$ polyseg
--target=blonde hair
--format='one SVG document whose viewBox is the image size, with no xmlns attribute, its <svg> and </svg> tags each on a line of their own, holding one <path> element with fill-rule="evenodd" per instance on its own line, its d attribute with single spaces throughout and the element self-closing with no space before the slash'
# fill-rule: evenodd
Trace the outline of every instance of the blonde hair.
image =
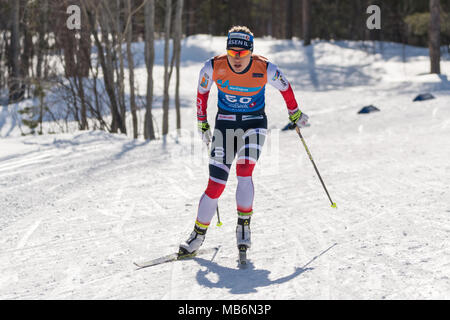
<svg viewBox="0 0 450 320">
<path fill-rule="evenodd" d="M 233 26 L 228 32 L 228 33 L 235 32 L 243 32 L 248 34 L 252 36 L 254 36 L 250 29 L 248 27 L 244 26 Z"/>
</svg>

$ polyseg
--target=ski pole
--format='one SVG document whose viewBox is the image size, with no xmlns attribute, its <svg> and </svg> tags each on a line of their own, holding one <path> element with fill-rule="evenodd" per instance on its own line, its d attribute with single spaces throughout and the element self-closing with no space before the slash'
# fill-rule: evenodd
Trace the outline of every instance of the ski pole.
<svg viewBox="0 0 450 320">
<path fill-rule="evenodd" d="M 217 205 L 216 209 L 217 219 L 218 221 L 216 225 L 219 227 L 221 227 L 223 224 L 220 219 L 220 217 L 218 205 Z M 210 146 L 210 142 L 207 142 L 206 145 L 207 145 L 208 153 L 208 158 L 209 156 Z"/>
<path fill-rule="evenodd" d="M 218 221 L 216 225 L 219 227 L 221 227 L 223 224 L 220 219 L 219 211 L 218 204 L 216 208 L 217 217 Z"/>
<path fill-rule="evenodd" d="M 325 191 L 331 203 L 331 207 L 333 208 L 337 208 L 337 207 L 336 203 L 333 202 L 325 185 L 318 170 L 317 166 L 316 166 L 311 154 L 301 133 L 300 129 L 296 124 L 296 130 L 300 138 L 312 164 L 316 172 Z"/>
</svg>

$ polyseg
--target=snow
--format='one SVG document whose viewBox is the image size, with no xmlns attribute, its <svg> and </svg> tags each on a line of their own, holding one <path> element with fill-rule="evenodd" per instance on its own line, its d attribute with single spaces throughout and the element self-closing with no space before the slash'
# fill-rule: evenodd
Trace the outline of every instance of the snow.
<svg viewBox="0 0 450 320">
<path fill-rule="evenodd" d="M 280 131 L 289 122 L 281 94 L 269 86 L 266 90 L 270 135 L 254 174 L 256 195 L 252 223 L 252 245 L 248 269 L 238 269 L 235 239 L 235 199 L 236 179 L 233 166 L 227 186 L 219 202 L 222 227 L 211 226 L 203 247 L 222 246 L 213 261 L 206 255 L 190 260 L 161 265 L 137 271 L 132 262 L 155 258 L 174 252 L 192 229 L 199 199 L 207 184 L 207 151 L 196 134 L 195 99 L 198 73 L 205 59 L 224 50 L 225 38 L 200 35 L 187 38 L 183 43 L 181 86 L 183 129 L 180 136 L 171 131 L 165 147 L 161 140 L 149 142 L 97 131 L 20 136 L 16 105 L 3 106 L 0 115 L 0 299 L 450 299 L 450 85 L 447 79 L 450 69 L 449 55 L 442 57 L 442 76 L 426 75 L 429 65 L 427 49 L 389 43 L 333 42 L 318 41 L 306 49 L 299 40 L 256 39 L 255 50 L 279 66 L 291 82 L 301 107 L 310 117 L 311 126 L 302 132 L 337 209 L 332 208 L 295 131 Z M 143 44 L 134 44 L 140 95 L 145 95 L 145 65 L 142 61 Z M 161 42 L 157 46 L 155 80 L 162 75 L 162 46 Z M 217 100 L 214 88 L 209 100 L 208 117 L 213 124 Z M 436 99 L 419 102 L 412 101 L 418 93 L 432 92 Z M 356 112 L 370 103 L 379 108 L 380 112 L 361 115 Z M 156 105 L 160 107 L 161 81 L 155 81 Z M 161 109 L 156 107 L 155 114 L 160 126 Z M 176 116 L 171 109 L 170 121 L 173 129 Z"/>
</svg>

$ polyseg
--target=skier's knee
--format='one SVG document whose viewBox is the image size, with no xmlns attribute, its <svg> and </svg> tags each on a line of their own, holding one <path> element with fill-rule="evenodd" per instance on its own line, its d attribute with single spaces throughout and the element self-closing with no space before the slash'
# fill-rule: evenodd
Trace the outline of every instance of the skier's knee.
<svg viewBox="0 0 450 320">
<path fill-rule="evenodd" d="M 236 172 L 237 176 L 243 177 L 247 177 L 252 176 L 253 171 L 256 163 L 248 161 L 244 161 L 246 162 L 236 164 Z"/>
<path fill-rule="evenodd" d="M 216 199 L 220 197 L 220 196 L 224 190 L 225 186 L 225 183 L 218 182 L 211 180 L 211 178 L 210 177 L 208 184 L 208 185 L 205 191 L 205 194 L 212 199 Z"/>
</svg>

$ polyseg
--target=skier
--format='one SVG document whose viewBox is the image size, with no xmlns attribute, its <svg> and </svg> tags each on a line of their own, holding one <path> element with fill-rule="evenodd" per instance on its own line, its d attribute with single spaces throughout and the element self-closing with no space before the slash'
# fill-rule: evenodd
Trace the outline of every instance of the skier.
<svg viewBox="0 0 450 320">
<path fill-rule="evenodd" d="M 211 131 L 207 119 L 207 105 L 208 97 L 213 81 L 218 89 L 218 112 L 215 119 L 215 127 L 212 142 L 209 166 L 209 179 L 207 187 L 200 199 L 194 229 L 187 240 L 180 244 L 179 257 L 194 255 L 203 243 L 208 228 L 217 208 L 219 198 L 225 187 L 232 162 L 237 156 L 236 171 L 238 182 L 236 193 L 237 215 L 236 239 L 239 250 L 245 250 L 251 246 L 250 222 L 253 212 L 254 188 L 252 178 L 252 173 L 259 157 L 265 140 L 267 128 L 267 118 L 264 110 L 265 106 L 265 86 L 267 82 L 279 90 L 284 98 L 288 111 L 290 121 L 294 124 L 303 127 L 307 125 L 308 116 L 300 111 L 290 84 L 279 69 L 265 58 L 259 55 L 253 54 L 253 33 L 245 26 L 234 26 L 229 30 L 227 40 L 227 54 L 220 55 L 212 58 L 206 62 L 200 72 L 198 85 L 197 102 L 197 112 L 198 128 L 204 142 L 209 145 L 211 141 Z"/>
</svg>

